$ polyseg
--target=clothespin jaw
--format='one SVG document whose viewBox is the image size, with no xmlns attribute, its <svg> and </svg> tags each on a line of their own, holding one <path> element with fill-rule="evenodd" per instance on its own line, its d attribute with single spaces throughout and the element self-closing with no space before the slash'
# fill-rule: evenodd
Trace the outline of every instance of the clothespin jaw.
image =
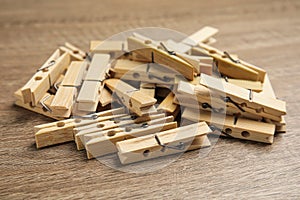
<svg viewBox="0 0 300 200">
<path fill-rule="evenodd" d="M 189 150 L 190 145 L 193 144 L 193 141 L 198 140 L 194 144 L 198 142 L 197 148 L 206 147 L 210 145 L 207 139 L 205 138 L 207 134 L 211 132 L 211 129 L 206 125 L 208 124 L 201 122 L 203 123 L 198 123 L 161 132 L 151 135 L 140 137 L 125 141 L 117 142 L 118 155 L 122 164 L 127 164 L 131 163 L 145 160 L 162 156 L 174 154 L 182 152 Z M 193 146 L 191 147 L 194 149 L 197 147 Z M 198 139 L 201 138 L 201 140 Z"/>
</svg>

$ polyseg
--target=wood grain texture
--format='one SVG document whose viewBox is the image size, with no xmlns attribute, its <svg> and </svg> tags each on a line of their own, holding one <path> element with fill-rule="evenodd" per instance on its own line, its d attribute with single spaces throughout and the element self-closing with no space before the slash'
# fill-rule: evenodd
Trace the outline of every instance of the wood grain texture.
<svg viewBox="0 0 300 200">
<path fill-rule="evenodd" d="M 300 71 L 299 63 L 300 47 L 300 1 L 296 0 L 239 1 L 227 0 L 222 1 L 212 0 L 208 2 L 203 0 L 169 2 L 156 0 L 148 1 L 95 1 L 69 1 L 2 0 L 0 8 L 0 58 L 1 62 L 0 123 L 1 144 L 0 153 L 1 158 L 0 173 L 0 199 L 80 199 L 85 198 L 110 199 L 198 199 L 202 198 L 231 199 L 299 199 L 300 179 L 299 107 L 300 93 L 299 81 Z M 103 40 L 116 33 L 136 27 L 154 26 L 170 28 L 190 35 L 205 25 L 216 26 L 221 31 L 214 37 L 219 40 L 214 46 L 234 54 L 238 54 L 239 58 L 261 67 L 268 73 L 277 97 L 287 102 L 287 133 L 276 137 L 273 145 L 266 145 L 253 142 L 228 139 L 220 139 L 208 156 L 199 159 L 197 151 L 187 153 L 167 167 L 153 173 L 141 174 L 130 174 L 114 170 L 95 160 L 87 161 L 85 152 L 76 150 L 76 145 L 72 143 L 36 150 L 34 142 L 33 126 L 52 121 L 50 119 L 14 106 L 13 92 L 25 84 L 38 68 L 58 46 L 67 41 L 87 51 L 91 40 Z"/>
</svg>

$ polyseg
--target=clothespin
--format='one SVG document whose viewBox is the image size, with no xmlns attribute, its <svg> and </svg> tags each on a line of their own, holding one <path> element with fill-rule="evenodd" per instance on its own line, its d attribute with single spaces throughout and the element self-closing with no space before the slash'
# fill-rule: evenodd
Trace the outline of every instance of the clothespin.
<svg viewBox="0 0 300 200">
<path fill-rule="evenodd" d="M 240 79 L 234 79 L 225 77 L 224 81 L 238 86 L 243 88 L 257 92 L 261 92 L 262 90 L 262 86 L 263 84 L 259 81 L 244 80 Z"/>
<path fill-rule="evenodd" d="M 116 57 L 120 56 L 128 51 L 127 42 L 128 41 L 120 41 L 110 40 L 106 40 L 104 41 L 91 41 L 90 44 L 90 52 L 94 53 L 95 54 L 110 54 L 111 57 Z"/>
<path fill-rule="evenodd" d="M 207 55 L 213 57 L 215 60 L 218 71 L 219 72 L 224 75 L 232 78 L 248 80 L 264 82 L 264 78 L 266 73 L 265 70 L 262 69 L 246 62 L 239 59 L 235 59 L 227 52 L 223 52 L 215 48 L 205 44 L 199 44 L 200 48 L 198 47 L 193 47 L 192 52 L 197 54 L 200 55 Z"/>
<path fill-rule="evenodd" d="M 175 154 L 189 150 L 200 149 L 198 148 L 210 146 L 210 143 L 206 135 L 212 131 L 204 121 L 199 123 L 193 124 L 165 131 L 160 132 L 153 134 L 132 139 L 118 142 L 116 144 L 117 149 L 119 158 L 122 164 L 127 164 L 145 160 L 168 155 Z"/>
<path fill-rule="evenodd" d="M 153 83 L 149 83 L 141 82 L 140 87 L 140 91 L 145 94 L 149 96 L 154 98 L 155 96 L 155 91 L 156 85 Z"/>
<path fill-rule="evenodd" d="M 46 93 L 38 103 L 36 106 L 32 106 L 29 104 L 27 103 L 26 105 L 23 101 L 23 97 L 21 92 L 21 88 L 14 93 L 14 95 L 17 99 L 15 102 L 16 105 L 31 111 L 51 118 L 57 120 L 61 120 L 64 118 L 54 116 L 51 112 L 50 105 L 53 99 L 53 95 Z"/>
<path fill-rule="evenodd" d="M 78 89 L 81 85 L 84 73 L 87 67 L 87 63 L 83 61 L 72 61 L 65 75 L 63 80 L 61 82 L 59 87 L 56 86 L 57 91 L 55 96 L 50 106 L 51 110 L 52 108 L 53 115 L 67 118 L 70 116 L 72 108 L 75 98 L 75 96 L 77 96 Z"/>
<path fill-rule="evenodd" d="M 67 42 L 66 41 L 65 46 L 62 46 L 58 49 L 60 49 L 60 51 L 68 53 L 71 57 L 72 61 L 76 60 L 78 61 L 82 61 L 86 59 L 87 55 L 88 54 L 79 48 Z"/>
<path fill-rule="evenodd" d="M 144 123 L 128 125 L 124 127 L 120 127 L 108 130 L 101 131 L 84 135 L 85 146 L 87 151 L 87 155 L 89 159 L 95 157 L 102 156 L 108 154 L 117 152 L 115 145 L 118 142 L 126 140 L 129 140 L 133 138 L 151 134 L 159 131 L 163 131 L 176 128 L 177 126 L 177 122 L 172 122 L 174 117 L 164 117 L 166 118 L 156 119 Z"/>
<path fill-rule="evenodd" d="M 201 110 L 200 112 L 189 108 L 185 108 L 183 112 L 182 117 L 192 121 L 197 121 L 195 122 L 202 121 L 207 122 L 212 130 L 218 131 L 223 135 L 230 137 L 254 141 L 272 144 L 273 142 L 275 129 L 275 125 L 243 118 L 240 118 L 238 115 L 234 116 L 224 115 L 215 113 L 213 114 L 210 112 Z"/>
<path fill-rule="evenodd" d="M 135 113 L 139 116 L 145 115 L 146 114 L 150 114 L 156 112 L 156 108 L 154 106 L 155 102 L 156 104 L 156 99 L 152 97 L 146 95 L 137 89 L 126 83 L 121 80 L 115 79 L 107 79 L 105 83 L 107 87 L 117 95 L 117 96 L 126 107 L 131 111 Z"/>
<path fill-rule="evenodd" d="M 52 145 L 66 142 L 75 140 L 74 139 L 74 135 L 73 130 L 75 126 L 82 126 L 90 124 L 95 123 L 116 117 L 124 115 L 125 111 L 124 108 L 118 108 L 110 110 L 109 110 L 84 116 L 80 118 L 73 119 L 69 119 L 40 125 L 34 127 L 36 144 L 37 148 L 40 148 Z"/>
<path fill-rule="evenodd" d="M 201 75 L 200 84 L 202 85 L 193 86 L 181 81 L 178 86 L 179 92 L 188 93 L 196 93 L 197 97 L 205 101 L 209 104 L 212 100 L 222 105 L 225 101 L 227 107 L 238 109 L 240 113 L 246 112 L 276 121 L 280 121 L 282 115 L 286 114 L 285 102 L 280 100 L 261 96 L 257 93 L 237 86 L 229 83 L 223 82 L 216 78 L 203 74 Z M 217 107 L 213 109 L 218 110 Z"/>
<path fill-rule="evenodd" d="M 45 94 L 55 82 L 63 71 L 67 69 L 70 63 L 70 55 L 67 53 L 60 54 L 62 53 L 58 50 L 56 50 L 44 64 L 40 67 L 32 78 L 21 88 L 21 92 L 23 97 L 23 103 L 30 103 L 32 107 L 33 106 L 36 106 L 39 101 Z"/>
<path fill-rule="evenodd" d="M 130 126 L 134 124 L 138 124 L 145 123 L 152 120 L 159 119 L 161 120 L 165 118 L 165 114 L 152 114 L 154 115 L 149 115 L 138 117 L 137 117 L 133 115 L 127 115 L 116 117 L 113 118 L 108 120 L 95 123 L 89 125 L 76 127 L 74 128 L 75 142 L 78 150 L 80 150 L 84 149 L 84 144 L 88 141 L 84 139 L 84 136 L 93 133 L 98 133 L 102 131 L 109 130 L 120 127 L 125 127 Z"/>
<path fill-rule="evenodd" d="M 144 41 L 138 38 L 134 37 L 128 37 L 127 41 L 128 43 L 128 49 L 146 58 L 148 62 L 152 62 L 163 65 L 168 66 L 174 69 L 184 76 L 189 80 L 193 80 L 194 76 L 194 68 L 192 65 L 182 58 L 177 56 L 175 52 L 168 52 L 165 46 L 161 43 L 160 46 L 155 45 L 156 43 L 155 41 L 151 40 L 146 40 Z"/>
<path fill-rule="evenodd" d="M 104 81 L 106 77 L 106 73 L 108 69 L 109 62 L 110 56 L 107 54 L 95 54 L 93 57 L 90 65 L 87 72 L 77 98 L 78 109 L 83 111 L 94 112 L 95 112 L 99 101 L 99 94 L 104 86 Z"/>
<path fill-rule="evenodd" d="M 187 45 L 191 46 L 195 46 L 201 43 L 205 43 L 209 42 L 209 39 L 213 36 L 219 32 L 219 30 L 213 27 L 207 26 L 206 26 L 184 39 L 181 43 L 187 44 Z M 214 41 L 210 41 L 210 43 L 212 42 Z"/>
<path fill-rule="evenodd" d="M 162 111 L 167 113 L 169 115 L 173 115 L 175 117 L 177 116 L 179 112 L 179 108 L 178 104 L 174 104 L 173 101 L 174 103 L 175 96 L 173 92 L 170 92 L 165 98 L 159 105 L 157 109 L 158 111 Z"/>
<path fill-rule="evenodd" d="M 256 95 L 261 95 L 263 99 L 265 97 L 263 96 L 268 96 L 272 98 L 276 98 L 276 96 L 275 94 L 269 78 L 267 74 L 266 75 L 265 80 L 263 84 L 263 87 L 262 92 L 261 92 Z M 275 121 L 268 119 L 264 119 L 267 123 L 271 123 L 276 125 L 276 133 L 285 133 L 286 131 L 286 121 L 284 116 L 281 116 L 281 117 L 280 121 Z"/>
<path fill-rule="evenodd" d="M 191 49 L 192 47 L 196 46 L 200 43 L 207 43 L 211 44 L 215 42 L 216 40 L 211 37 L 218 33 L 218 29 L 208 26 L 206 26 L 184 39 L 180 42 L 176 42 L 172 40 L 168 40 L 167 39 L 166 44 L 168 47 L 176 52 L 181 53 L 188 53 Z"/>
<path fill-rule="evenodd" d="M 119 59 L 121 60 L 117 60 L 114 66 L 111 70 L 112 77 L 117 78 L 124 80 L 131 80 L 135 81 L 140 80 L 146 83 L 164 84 L 168 84 L 169 85 L 174 84 L 174 74 L 178 73 L 165 66 L 160 65 L 155 63 L 146 63 L 134 61 L 132 61 L 124 59 Z"/>
</svg>

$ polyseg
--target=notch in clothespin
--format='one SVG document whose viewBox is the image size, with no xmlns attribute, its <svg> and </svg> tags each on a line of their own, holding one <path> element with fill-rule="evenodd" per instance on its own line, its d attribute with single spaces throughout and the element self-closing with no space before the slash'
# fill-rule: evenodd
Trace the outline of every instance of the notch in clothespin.
<svg viewBox="0 0 300 200">
<path fill-rule="evenodd" d="M 84 136 L 93 133 L 99 133 L 106 130 L 111 130 L 115 128 L 122 127 L 131 126 L 129 125 L 144 123 L 152 120 L 165 118 L 164 117 L 166 116 L 163 114 L 152 114 L 154 115 L 149 115 L 138 117 L 133 115 L 115 116 L 115 117 L 108 120 L 95 123 L 89 125 L 76 127 L 74 128 L 75 142 L 78 150 L 80 150 L 84 149 L 84 144 L 88 141 L 84 139 Z"/>
<path fill-rule="evenodd" d="M 135 88 L 121 80 L 115 79 L 107 79 L 105 83 L 108 88 L 115 93 L 122 103 L 131 111 L 140 116 L 153 113 L 156 112 L 156 108 L 154 106 L 157 100 L 154 98 L 146 95 L 139 90 Z"/>
<path fill-rule="evenodd" d="M 39 125 L 34 127 L 35 135 L 35 139 L 37 148 L 40 148 L 48 146 L 62 143 L 75 140 L 74 139 L 73 127 L 78 126 L 82 126 L 90 124 L 120 116 L 125 115 L 125 111 L 124 108 L 118 108 L 114 109 L 88 115 L 80 117 L 82 118 L 60 120 L 62 121 L 55 122 Z"/>
<path fill-rule="evenodd" d="M 211 56 L 215 61 L 217 68 L 218 72 L 219 72 L 223 75 L 232 78 L 241 79 L 255 81 L 259 81 L 263 83 L 266 72 L 262 69 L 246 62 L 239 59 L 236 59 L 227 52 L 223 52 L 219 50 L 218 49 L 205 44 L 199 44 L 200 48 L 195 46 L 192 50 L 193 54 L 203 55 Z"/>
<path fill-rule="evenodd" d="M 200 148 L 210 146 L 210 143 L 206 135 L 212 131 L 204 121 L 199 123 L 193 124 L 157 133 L 119 142 L 116 143 L 119 158 L 122 164 L 127 164 L 150 159 L 168 155 L 175 154 L 189 150 L 199 149 Z"/>
<path fill-rule="evenodd" d="M 204 121 L 210 125 L 210 128 L 214 131 L 219 131 L 222 135 L 230 137 L 260 142 L 272 144 L 273 142 L 275 129 L 275 125 L 262 122 L 239 117 L 238 115 L 232 116 L 221 114 L 214 113 L 213 115 L 211 112 L 201 110 L 200 113 L 194 109 L 189 108 L 185 108 L 183 112 L 182 117 L 189 120 L 198 122 L 199 121 Z"/>
<path fill-rule="evenodd" d="M 107 71 L 109 67 L 109 63 L 110 57 L 108 54 L 95 54 L 93 57 L 90 65 L 87 72 L 77 98 L 77 108 L 82 111 L 93 112 L 95 112 L 99 101 L 99 95 L 101 91 L 104 86 L 104 79 L 105 81 L 107 75 Z"/>
<path fill-rule="evenodd" d="M 139 38 L 135 37 L 128 37 L 127 39 L 129 52 L 130 51 L 132 51 L 138 54 L 147 59 L 148 62 L 152 62 L 163 65 L 168 66 L 174 69 L 184 76 L 189 80 L 193 80 L 194 76 L 194 67 L 189 63 L 185 60 L 180 57 L 177 56 L 175 52 L 167 51 L 167 49 L 162 44 L 161 42 L 159 46 L 158 46 L 156 41 L 150 40 L 143 40 Z"/>
<path fill-rule="evenodd" d="M 125 126 L 107 130 L 97 132 L 84 135 L 85 146 L 87 151 L 87 155 L 89 159 L 95 157 L 102 156 L 108 154 L 117 152 L 115 145 L 118 142 L 126 140 L 129 140 L 133 138 L 151 134 L 156 132 L 163 131 L 176 128 L 177 126 L 177 122 L 173 122 L 173 118 L 171 115 L 170 117 L 166 117 L 136 124 L 129 124 Z"/>
</svg>

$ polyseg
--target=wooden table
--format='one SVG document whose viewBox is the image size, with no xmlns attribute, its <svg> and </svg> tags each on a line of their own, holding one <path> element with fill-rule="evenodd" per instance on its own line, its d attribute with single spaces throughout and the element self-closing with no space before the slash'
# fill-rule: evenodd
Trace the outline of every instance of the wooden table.
<svg viewBox="0 0 300 200">
<path fill-rule="evenodd" d="M 1 1 L 0 14 L 1 102 L 0 106 L 1 160 L 0 199 L 42 198 L 57 199 L 79 199 L 83 198 L 112 199 L 126 198 L 135 199 L 198 199 L 202 198 L 233 199 L 300 199 L 300 164 L 299 160 L 300 144 L 299 136 L 300 88 L 299 84 L 300 70 L 299 64 L 300 46 L 300 0 L 291 1 L 271 0 L 236 1 L 198 0 L 188 2 L 182 1 L 162 1 L 158 0 L 144 1 L 91 1 L 36 1 L 32 0 L 14 1 Z M 13 92 L 24 84 L 55 48 L 67 41 L 75 44 L 87 51 L 91 39 L 104 39 L 119 32 L 138 27 L 153 26 L 169 28 L 188 34 L 192 33 L 205 25 L 210 25 L 219 28 L 221 32 L 217 35 L 218 43 L 214 46 L 237 54 L 242 58 L 267 70 L 277 96 L 287 102 L 287 134 L 277 136 L 273 145 L 264 145 L 258 143 L 227 139 L 220 139 L 209 155 L 203 158 L 197 158 L 197 152 L 187 153 L 167 167 L 155 172 L 144 174 L 131 174 L 114 170 L 94 160 L 86 160 L 85 153 L 76 151 L 74 142 L 40 150 L 35 149 L 33 126 L 39 124 L 52 121 L 50 119 L 14 106 Z"/>
</svg>

